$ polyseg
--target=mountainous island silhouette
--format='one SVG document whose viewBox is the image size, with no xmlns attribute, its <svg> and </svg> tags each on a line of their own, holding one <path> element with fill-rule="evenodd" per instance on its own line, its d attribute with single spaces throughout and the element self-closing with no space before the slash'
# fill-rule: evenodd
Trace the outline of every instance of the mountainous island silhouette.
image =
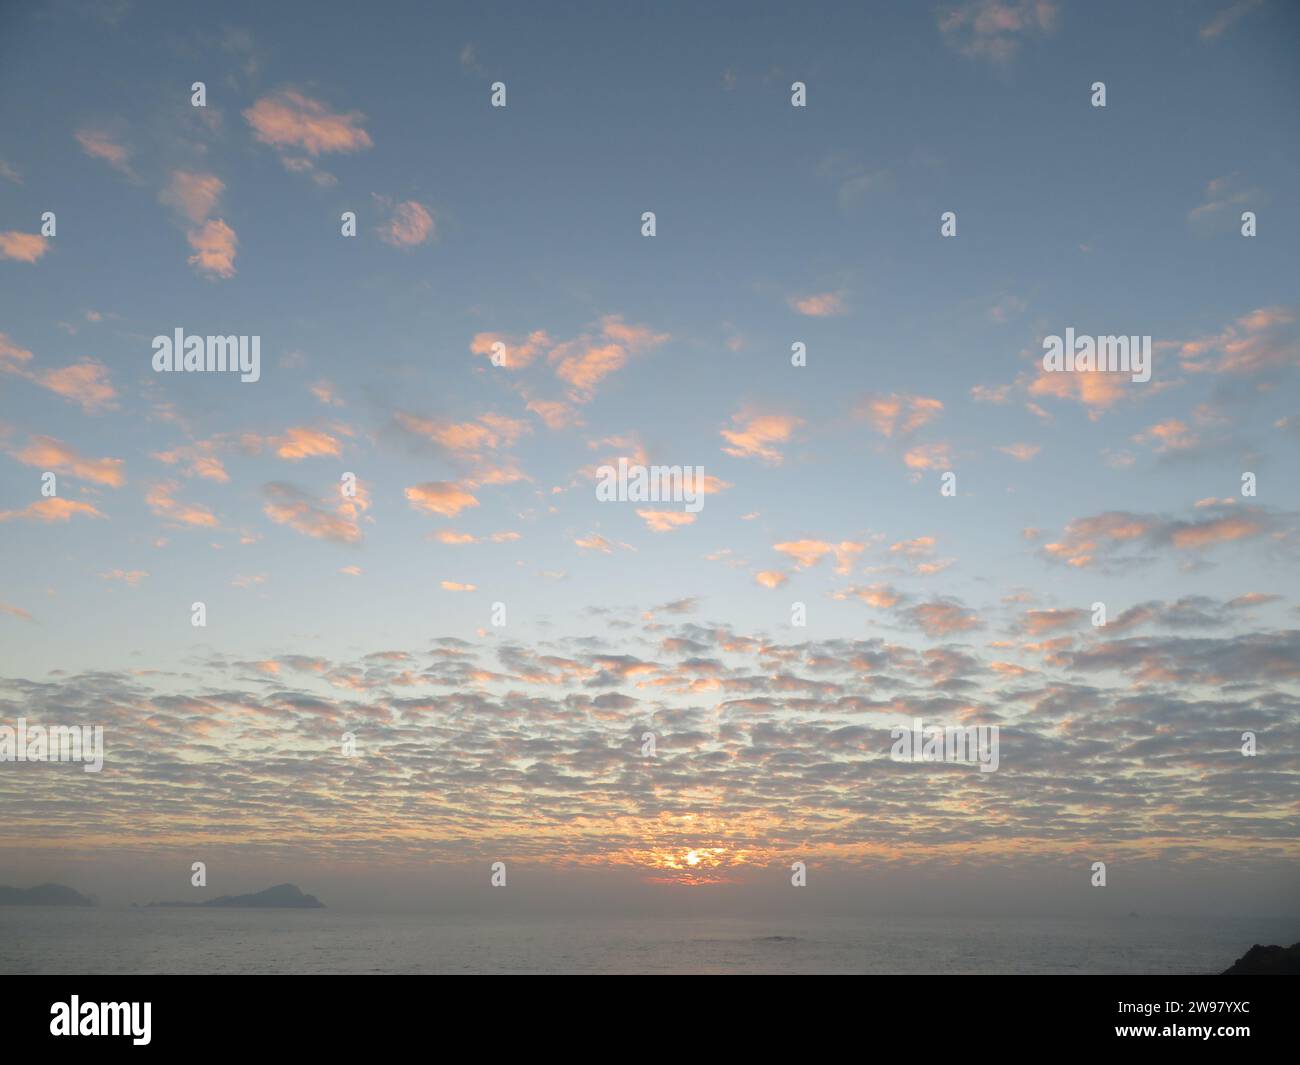
<svg viewBox="0 0 1300 1065">
<path fill-rule="evenodd" d="M 0 885 L 0 905 L 65 906 L 76 906 L 89 907 L 97 905 L 95 900 L 80 893 L 69 887 L 62 885 L 48 883 L 29 888 L 17 888 Z"/>
<path fill-rule="evenodd" d="M 284 883 L 253 893 L 230 896 L 222 896 L 202 902 L 169 901 L 165 902 L 152 902 L 146 905 L 154 907 L 207 908 L 324 908 L 324 904 L 315 897 L 304 893 L 294 884 Z"/>
</svg>

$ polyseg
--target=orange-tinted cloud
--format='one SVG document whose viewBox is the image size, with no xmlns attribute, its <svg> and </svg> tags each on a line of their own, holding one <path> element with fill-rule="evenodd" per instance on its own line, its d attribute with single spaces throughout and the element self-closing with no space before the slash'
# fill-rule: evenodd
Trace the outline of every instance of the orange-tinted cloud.
<svg viewBox="0 0 1300 1065">
<path fill-rule="evenodd" d="M 888 584 L 879 583 L 867 586 L 854 586 L 832 593 L 832 598 L 843 600 L 853 597 L 858 598 L 869 605 L 881 609 L 888 609 L 897 604 L 902 598 L 901 594 Z"/>
<path fill-rule="evenodd" d="M 17 519 L 40 521 L 45 523 L 66 522 L 77 514 L 98 518 L 107 517 L 92 505 L 59 497 L 50 497 L 31 504 L 19 510 L 0 511 L 0 522 Z"/>
<path fill-rule="evenodd" d="M 1095 418 L 1129 394 L 1130 378 L 1124 374 L 1107 372 L 1048 372 L 1040 362 L 1036 369 L 1036 375 L 1031 381 L 1028 390 L 1032 396 L 1045 396 L 1077 402 L 1088 408 L 1090 416 Z"/>
<path fill-rule="evenodd" d="M 1300 366 L 1300 340 L 1296 339 L 1296 308 L 1285 306 L 1270 306 L 1256 309 L 1238 318 L 1219 333 L 1174 345 L 1181 367 L 1191 373 L 1207 372 L 1237 374 L 1254 374 L 1283 368 Z"/>
<path fill-rule="evenodd" d="M 869 394 L 859 401 L 854 411 L 855 416 L 868 421 L 875 431 L 887 437 L 908 435 L 937 418 L 943 410 L 943 403 L 937 399 L 917 395 L 895 394 Z"/>
<path fill-rule="evenodd" d="M 175 170 L 171 175 L 169 183 L 158 196 L 161 201 L 174 208 L 190 222 L 197 225 L 207 220 L 216 209 L 225 185 L 215 174 Z"/>
<path fill-rule="evenodd" d="M 520 340 L 501 333 L 489 332 L 477 333 L 471 340 L 470 353 L 490 359 L 496 352 L 495 345 L 499 343 L 504 347 L 501 364 L 504 368 L 517 370 L 527 367 L 539 355 L 544 353 L 554 346 L 548 334 L 543 330 L 535 330 L 524 339 Z"/>
<path fill-rule="evenodd" d="M 600 338 L 587 335 L 557 345 L 547 355 L 557 377 L 569 386 L 569 397 L 573 402 L 584 403 L 590 401 L 599 382 L 625 365 L 630 355 L 661 344 L 670 339 L 669 334 L 656 334 L 645 326 L 625 324 L 620 315 L 607 315 L 600 320 Z"/>
<path fill-rule="evenodd" d="M 655 532 L 667 532 L 685 525 L 691 524 L 696 520 L 697 514 L 683 511 L 639 509 L 635 512 L 644 520 L 649 528 Z"/>
<path fill-rule="evenodd" d="M 341 444 L 335 437 L 324 431 L 305 427 L 293 427 L 286 430 L 282 436 L 270 438 L 269 443 L 273 446 L 278 457 L 292 461 L 297 461 L 308 457 L 337 456 L 341 455 Z"/>
<path fill-rule="evenodd" d="M 146 493 L 145 501 L 154 514 L 174 524 L 202 527 L 216 527 L 219 523 L 208 507 L 200 504 L 184 503 L 175 499 L 174 495 L 180 486 L 174 482 L 161 482 L 150 486 Z"/>
<path fill-rule="evenodd" d="M 981 624 L 977 616 L 972 612 L 954 603 L 937 600 L 929 603 L 919 604 L 904 611 L 905 616 L 931 637 L 943 637 L 978 628 Z"/>
<path fill-rule="evenodd" d="M 262 490 L 266 500 L 263 509 L 267 517 L 276 524 L 286 525 L 303 534 L 313 538 L 348 544 L 359 542 L 363 537 L 358 522 L 359 513 L 368 507 L 368 498 L 361 492 L 359 484 L 357 498 L 328 498 L 318 503 L 294 486 L 280 481 L 265 484 Z"/>
<path fill-rule="evenodd" d="M 129 158 L 129 150 L 123 145 L 119 143 L 108 132 L 92 129 L 77 130 L 74 136 L 87 155 L 102 160 L 123 173 L 130 173 Z"/>
<path fill-rule="evenodd" d="M 932 443 L 911 448 L 904 453 L 904 463 L 910 469 L 915 470 L 938 469 L 950 469 L 952 465 L 952 459 L 949 445 L 945 443 Z"/>
<path fill-rule="evenodd" d="M 781 452 L 777 450 L 775 445 L 787 443 L 796 429 L 804 424 L 802 419 L 794 416 L 775 414 L 751 414 L 742 412 L 732 417 L 733 428 L 719 430 L 730 446 L 722 447 L 724 453 L 737 457 L 755 457 L 772 464 L 779 464 L 784 460 Z"/>
<path fill-rule="evenodd" d="M 1018 443 L 999 447 L 998 450 L 1021 462 L 1027 462 L 1034 458 L 1041 450 L 1041 446 L 1027 443 Z"/>
<path fill-rule="evenodd" d="M 405 495 L 411 506 L 415 509 L 448 517 L 457 515 L 463 510 L 480 505 L 478 499 L 455 483 L 443 481 L 418 484 L 405 489 Z"/>
<path fill-rule="evenodd" d="M 382 241 L 396 247 L 412 247 L 433 240 L 435 235 L 435 222 L 433 214 L 426 206 L 415 201 L 400 202 L 393 206 L 390 218 L 376 230 Z"/>
<path fill-rule="evenodd" d="M 132 587 L 137 587 L 142 580 L 150 575 L 148 571 L 134 570 L 127 571 L 119 568 L 98 574 L 102 580 L 121 581 Z"/>
<path fill-rule="evenodd" d="M 117 393 L 108 379 L 106 368 L 94 359 L 86 358 L 79 363 L 56 370 L 37 370 L 32 368 L 33 358 L 31 351 L 14 345 L 5 334 L 0 333 L 0 371 L 11 373 L 47 389 L 80 406 L 87 413 L 95 413 L 112 405 Z"/>
<path fill-rule="evenodd" d="M 221 219 L 213 219 L 187 233 L 187 240 L 195 253 L 186 260 L 201 273 L 209 277 L 227 279 L 235 275 L 234 265 L 238 241 L 234 230 Z"/>
<path fill-rule="evenodd" d="M 1199 441 L 1195 433 L 1183 422 L 1177 419 L 1170 419 L 1152 426 L 1133 437 L 1134 442 L 1148 444 L 1154 447 L 1159 452 L 1186 450 L 1195 447 Z"/>
<path fill-rule="evenodd" d="M 327 153 L 348 153 L 370 148 L 373 143 L 369 135 L 360 125 L 363 117 L 359 112 L 340 113 L 331 111 L 325 103 L 293 90 L 284 90 L 261 98 L 242 113 L 253 130 L 256 140 L 282 150 L 291 149 L 305 152 L 314 157 Z"/>
<path fill-rule="evenodd" d="M 805 539 L 774 544 L 772 549 L 793 558 L 801 569 L 815 566 L 824 556 L 833 554 L 836 560 L 836 573 L 845 574 L 851 571 L 854 558 L 865 550 L 865 544 L 851 541 L 843 541 L 836 543 L 817 540 Z"/>
<path fill-rule="evenodd" d="M 49 244 L 44 236 L 16 231 L 0 232 L 0 258 L 29 263 L 34 263 L 49 250 Z"/>
<path fill-rule="evenodd" d="M 69 475 L 98 484 L 119 488 L 125 481 L 123 460 L 110 458 L 96 459 L 85 458 L 69 445 L 55 438 L 47 436 L 33 436 L 27 447 L 13 454 L 16 459 L 26 465 Z"/>
<path fill-rule="evenodd" d="M 803 297 L 791 297 L 790 304 L 798 313 L 808 316 L 817 317 L 830 317 L 845 314 L 845 309 L 843 295 L 838 292 L 827 292 Z"/>
</svg>

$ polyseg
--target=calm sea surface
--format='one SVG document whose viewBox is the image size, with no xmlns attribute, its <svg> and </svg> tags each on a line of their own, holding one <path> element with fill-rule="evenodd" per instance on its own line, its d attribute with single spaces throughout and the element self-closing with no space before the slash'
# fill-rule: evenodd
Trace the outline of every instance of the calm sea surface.
<svg viewBox="0 0 1300 1065">
<path fill-rule="evenodd" d="M 1161 919 L 820 918 L 785 924 L 762 920 L 657 918 L 634 920 L 605 918 L 525 921 L 316 911 L 116 909 L 0 907 L 0 974 L 54 974 L 633 973 L 1024 973 L 1028 974 L 1203 973 L 1222 971 L 1254 943 L 1293 943 L 1300 939 L 1300 924 L 1294 921 L 1235 918 L 1204 920 Z"/>
</svg>

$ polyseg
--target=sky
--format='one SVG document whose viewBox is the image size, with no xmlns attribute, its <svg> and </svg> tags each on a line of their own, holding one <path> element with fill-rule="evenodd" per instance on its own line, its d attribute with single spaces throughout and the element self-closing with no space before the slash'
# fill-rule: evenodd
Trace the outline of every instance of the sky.
<svg viewBox="0 0 1300 1065">
<path fill-rule="evenodd" d="M 65 882 L 112 902 L 211 897 L 291 880 L 332 904 L 499 907 L 487 869 L 505 861 L 511 905 L 769 908 L 921 906 L 1044 912 L 1297 912 L 1300 737 L 1297 526 L 1300 11 L 1283 1 L 1126 4 L 985 0 L 945 4 L 387 5 L 85 2 L 4 6 L 0 35 L 0 721 L 103 726 L 103 772 L 68 764 L 0 763 L 0 883 Z M 891 759 L 891 727 L 998 726 L 998 770 Z M 1043 369 L 1045 336 L 1151 337 L 1151 378 Z M 598 470 L 618 462 L 703 468 L 703 507 L 597 498 Z M 155 336 L 258 336 L 261 376 L 154 371 Z M 792 863 L 806 863 L 808 888 L 790 895 Z M 192 861 L 207 863 L 208 887 L 190 887 Z"/>
</svg>

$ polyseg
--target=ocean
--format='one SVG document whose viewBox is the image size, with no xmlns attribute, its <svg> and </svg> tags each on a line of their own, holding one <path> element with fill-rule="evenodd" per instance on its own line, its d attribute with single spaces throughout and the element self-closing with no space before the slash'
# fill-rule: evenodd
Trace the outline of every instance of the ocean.
<svg viewBox="0 0 1300 1065">
<path fill-rule="evenodd" d="M 1188 974 L 1221 972 L 1254 943 L 1290 944 L 1300 939 L 1300 922 L 1286 919 L 829 917 L 792 921 L 697 918 L 503 920 L 499 918 L 350 913 L 327 910 L 246 910 L 0 907 L 0 974 L 1093 974 Z"/>
</svg>

